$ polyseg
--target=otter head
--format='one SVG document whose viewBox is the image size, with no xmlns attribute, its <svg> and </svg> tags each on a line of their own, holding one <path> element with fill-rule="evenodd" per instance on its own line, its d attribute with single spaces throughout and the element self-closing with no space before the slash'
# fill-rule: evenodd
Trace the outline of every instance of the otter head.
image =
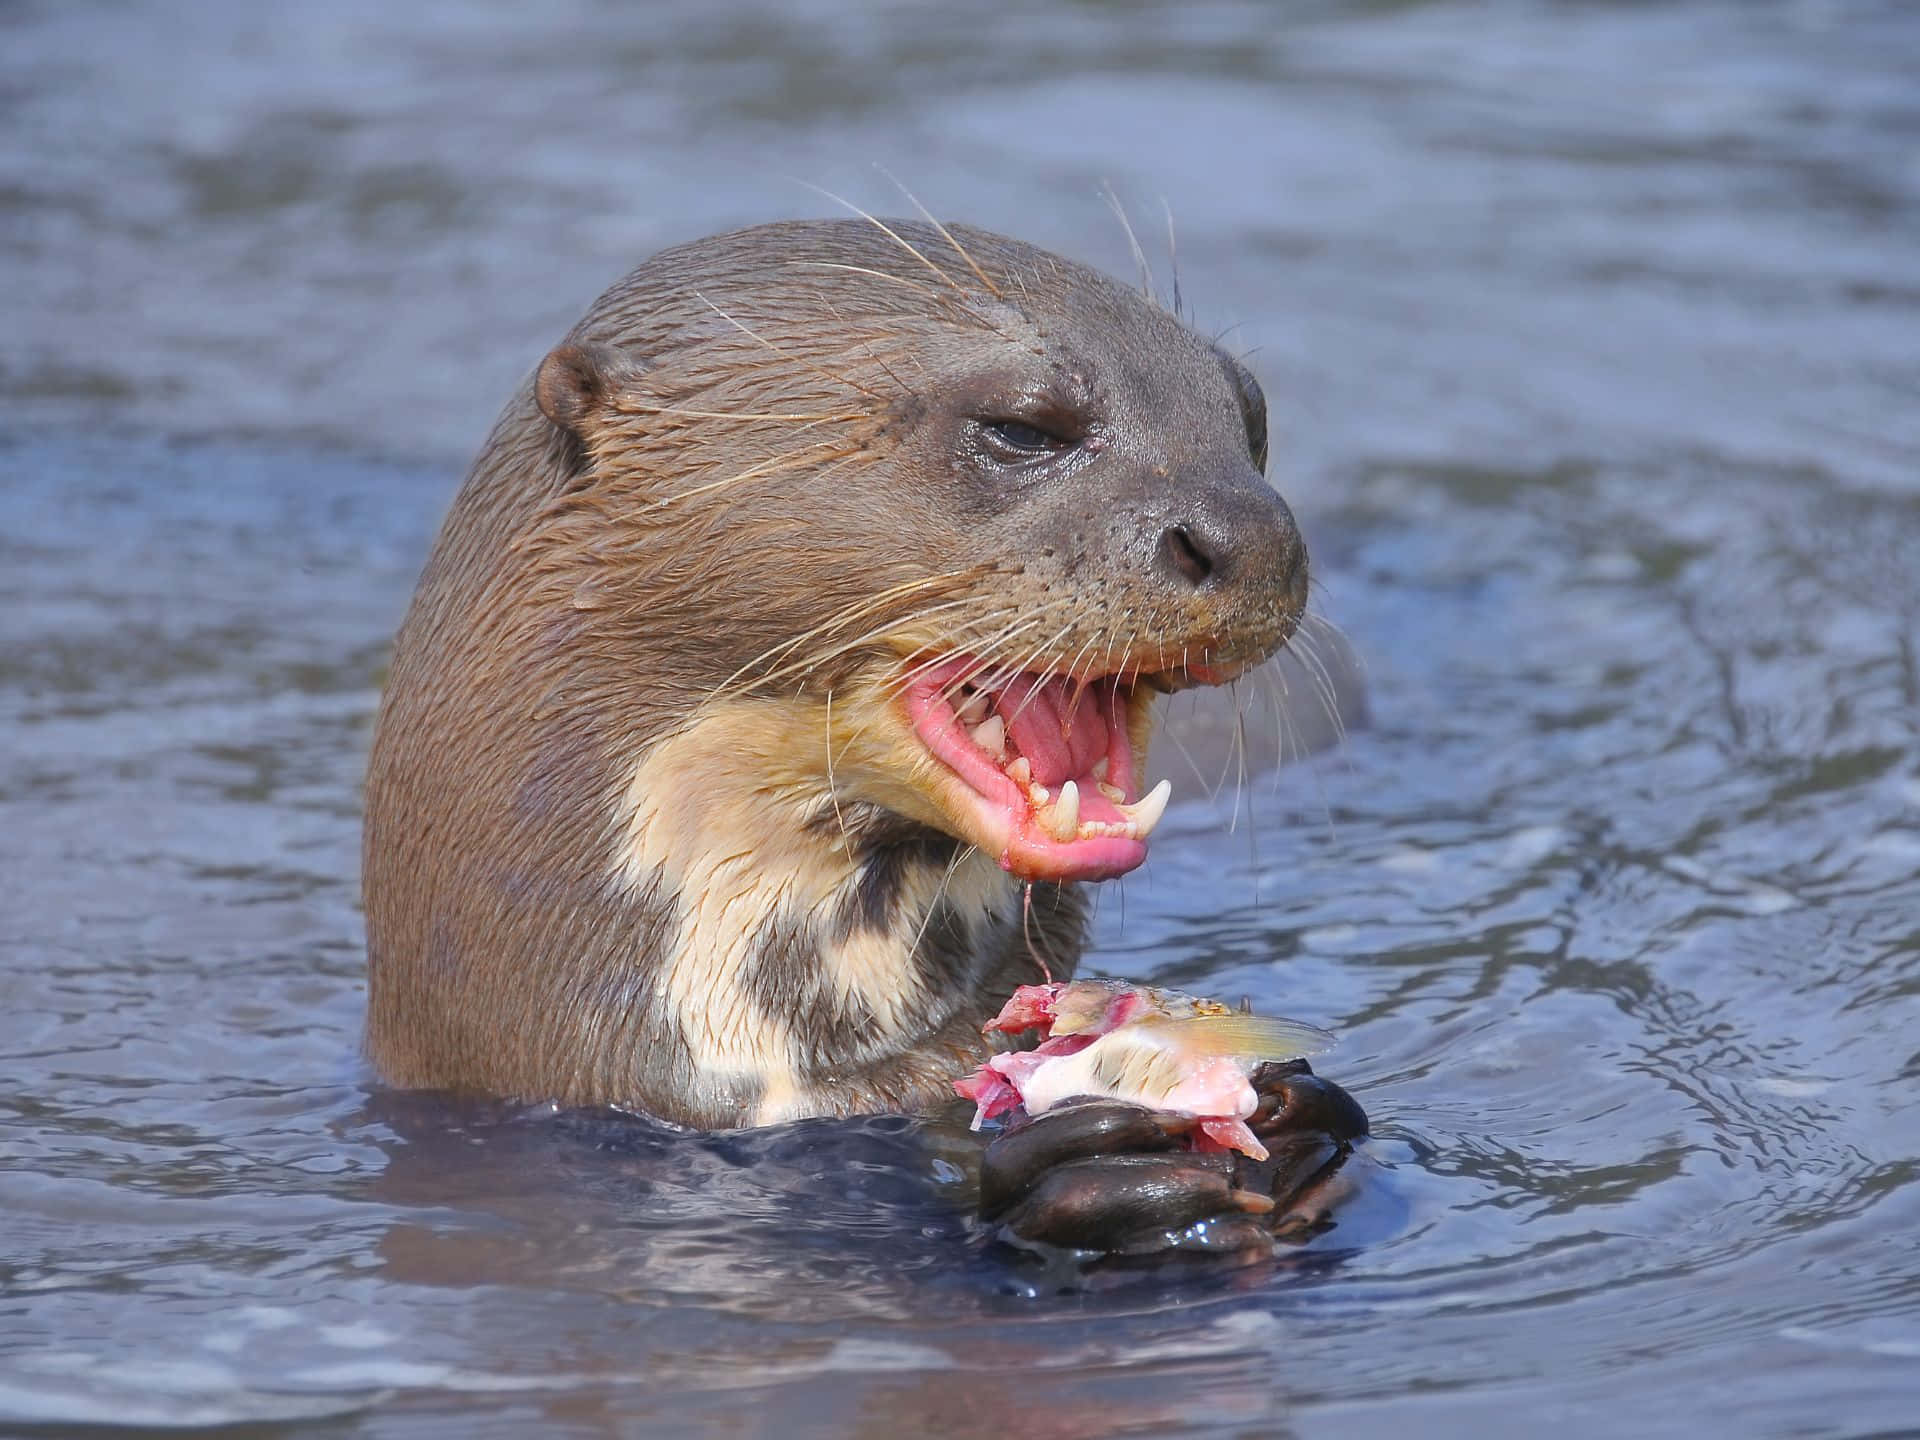
<svg viewBox="0 0 1920 1440">
<path fill-rule="evenodd" d="M 858 221 L 758 229 L 703 246 L 667 287 L 643 270 L 544 361 L 535 386 L 541 410 L 571 447 L 573 475 L 552 537 L 570 558 L 553 578 L 587 593 L 559 599 L 610 615 L 593 633 L 599 686 L 630 686 L 660 734 L 756 701 L 779 709 L 769 783 L 842 828 L 908 821 L 973 845 L 1020 879 L 1100 879 L 1140 865 L 1167 794 L 1138 787 L 1153 695 L 1190 684 L 1222 682 L 1270 655 L 1290 636 L 1305 603 L 1307 559 L 1289 510 L 1265 480 L 1265 399 L 1246 369 L 1151 301 L 1097 273 L 981 231 Z"/>
<path fill-rule="evenodd" d="M 1156 305 L 1093 271 L 981 231 L 862 221 L 764 226 L 663 252 L 601 298 L 507 409 L 455 503 L 397 643 L 369 769 L 365 861 L 370 967 L 369 1050 L 399 1082 L 630 1104 L 698 1125 L 927 1102 L 979 1057 L 981 1023 L 1042 962 L 1070 969 L 1082 923 L 1070 886 L 1050 884 L 1028 905 L 1017 882 L 1111 878 L 1140 864 L 1168 793 L 1139 783 L 1155 695 L 1233 676 L 1285 642 L 1305 602 L 1306 560 L 1289 512 L 1264 481 L 1265 415 L 1259 388 L 1241 367 Z"/>
</svg>

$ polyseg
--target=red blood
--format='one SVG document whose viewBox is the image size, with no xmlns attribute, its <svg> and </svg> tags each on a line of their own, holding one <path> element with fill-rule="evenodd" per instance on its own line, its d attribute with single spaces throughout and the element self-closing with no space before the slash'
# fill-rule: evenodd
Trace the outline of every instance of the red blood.
<svg viewBox="0 0 1920 1440">
<path fill-rule="evenodd" d="M 1045 985 L 1023 985 L 1017 988 L 997 1016 L 984 1027 L 987 1033 L 998 1032 L 1013 1033 L 1036 1028 L 1047 1030 L 1051 1025 L 1058 996 L 1066 987 L 1062 984 Z"/>
<path fill-rule="evenodd" d="M 1038 1030 L 1043 1038 L 1031 1049 L 994 1054 L 969 1077 L 955 1082 L 956 1092 L 977 1104 L 972 1126 L 976 1131 L 984 1121 L 1014 1111 L 1022 1102 L 1023 1092 L 1033 1074 L 1051 1060 L 1076 1053 L 1112 1031 L 1156 1010 L 1153 1000 L 1143 990 L 1117 987 L 1096 1029 L 1057 1037 L 1050 1033 L 1066 983 L 1018 986 L 997 1016 L 984 1026 L 985 1033 Z M 1188 1142 L 1197 1151 L 1237 1150 L 1257 1160 L 1267 1158 L 1268 1151 L 1241 1119 L 1231 1115 L 1200 1116 Z"/>
</svg>

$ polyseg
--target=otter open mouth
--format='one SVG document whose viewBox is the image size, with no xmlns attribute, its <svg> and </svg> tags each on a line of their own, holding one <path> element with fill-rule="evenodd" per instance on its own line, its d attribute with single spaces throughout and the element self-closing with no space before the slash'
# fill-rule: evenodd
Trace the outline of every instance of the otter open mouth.
<svg viewBox="0 0 1920 1440">
<path fill-rule="evenodd" d="M 1133 687 L 1112 676 L 1090 679 L 1003 673 L 967 656 L 916 668 L 905 690 L 905 708 L 917 737 L 959 783 L 945 788 L 972 841 L 997 857 L 1002 868 L 1027 880 L 1095 880 L 1122 875 L 1145 861 L 1148 838 L 1165 811 L 1172 787 L 1164 780 L 1143 798 L 1138 794 L 1128 712 Z"/>
</svg>

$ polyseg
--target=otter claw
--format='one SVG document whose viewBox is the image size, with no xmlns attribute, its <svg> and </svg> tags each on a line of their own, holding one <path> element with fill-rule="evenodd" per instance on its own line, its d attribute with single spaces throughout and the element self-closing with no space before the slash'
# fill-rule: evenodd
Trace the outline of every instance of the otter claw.
<svg viewBox="0 0 1920 1440">
<path fill-rule="evenodd" d="M 1280 1063 L 1270 1062 L 1259 1067 L 1249 1079 L 1261 1101 L 1246 1123 L 1262 1140 L 1291 1132 L 1316 1131 L 1341 1141 L 1350 1141 L 1368 1133 L 1368 1121 L 1363 1109 L 1346 1090 L 1315 1075 L 1304 1059 Z"/>
<path fill-rule="evenodd" d="M 1226 1165 L 1195 1164 L 1206 1156 L 1116 1154 L 1073 1161 L 1050 1170 L 1003 1218 L 1004 1225 L 1021 1237 L 1067 1248 L 1110 1248 L 1102 1238 L 1161 1230 L 1178 1231 L 1210 1216 L 1239 1209 L 1243 1198 L 1264 1202 L 1270 1211 L 1272 1202 L 1236 1189 Z"/>
<path fill-rule="evenodd" d="M 1256 1162 L 1235 1152 L 1184 1149 L 1193 1119 L 1108 1100 L 1065 1105 L 1006 1131 L 990 1144 L 981 1163 L 981 1215 L 1017 1239 L 1135 1258 L 1172 1251 L 1257 1257 L 1278 1241 L 1297 1243 L 1330 1226 L 1333 1209 L 1347 1191 L 1340 1175 L 1354 1140 L 1367 1133 L 1366 1114 L 1344 1089 L 1315 1075 L 1303 1060 L 1262 1066 L 1251 1078 L 1261 1102 L 1246 1122 L 1269 1147 L 1269 1159 Z"/>
<path fill-rule="evenodd" d="M 1151 1111 L 1134 1105 L 1103 1101 L 1062 1106 L 1002 1134 L 984 1153 L 981 1170 L 980 1209 L 990 1219 L 1016 1202 L 1049 1171 L 1078 1160 L 1120 1154 L 1148 1154 L 1176 1149 L 1194 1124 L 1190 1118 Z"/>
</svg>

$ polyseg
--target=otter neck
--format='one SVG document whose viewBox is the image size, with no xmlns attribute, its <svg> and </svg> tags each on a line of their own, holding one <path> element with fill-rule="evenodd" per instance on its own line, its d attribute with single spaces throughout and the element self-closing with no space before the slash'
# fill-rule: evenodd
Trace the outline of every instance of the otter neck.
<svg viewBox="0 0 1920 1440">
<path fill-rule="evenodd" d="M 1022 907 L 1022 884 L 963 842 L 866 805 L 839 800 L 787 760 L 796 752 L 787 735 L 753 733 L 761 718 L 705 720 L 655 745 L 631 775 L 616 843 L 616 883 L 655 917 L 656 952 L 641 962 L 651 984 L 645 1001 L 660 1025 L 684 1039 L 689 1097 L 703 1124 L 758 1124 L 822 1113 L 848 1113 L 937 1084 L 943 1060 L 957 1075 L 980 1046 L 979 1027 L 998 1005 L 1009 955 L 1061 943 L 1057 933 L 1035 932 Z"/>
</svg>

